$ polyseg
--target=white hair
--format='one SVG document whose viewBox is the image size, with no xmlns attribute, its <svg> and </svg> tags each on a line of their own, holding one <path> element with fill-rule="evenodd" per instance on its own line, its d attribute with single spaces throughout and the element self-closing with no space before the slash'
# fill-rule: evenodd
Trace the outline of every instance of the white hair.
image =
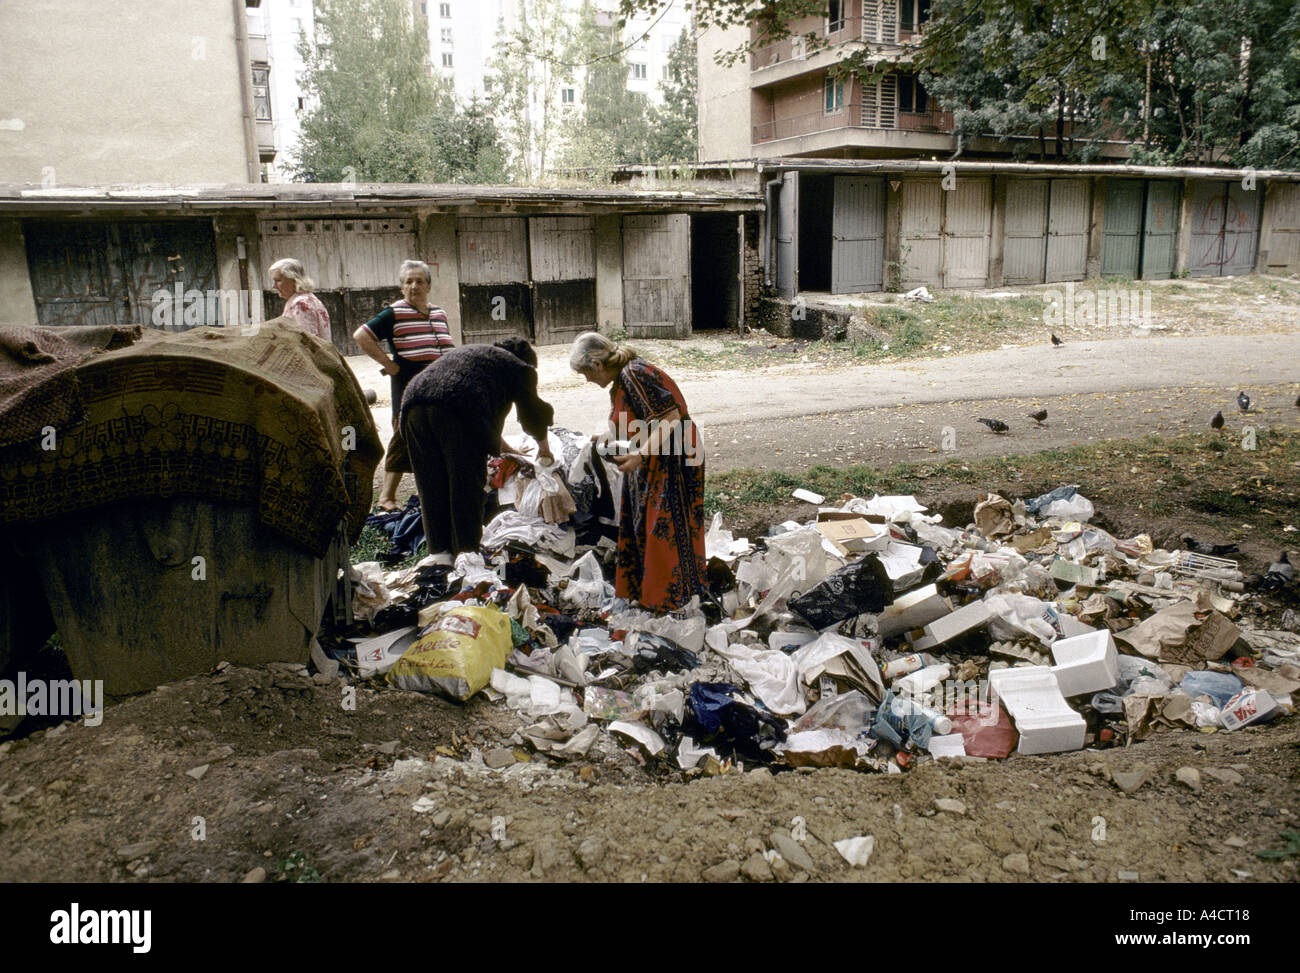
<svg viewBox="0 0 1300 973">
<path fill-rule="evenodd" d="M 277 276 L 293 282 L 297 293 L 311 293 L 314 288 L 314 283 L 305 273 L 305 269 L 300 261 L 294 258 L 283 258 L 274 262 L 269 269 L 269 275 L 273 278 Z"/>
<path fill-rule="evenodd" d="M 408 259 L 403 262 L 399 271 L 399 283 L 403 280 L 409 271 L 418 271 L 422 273 L 427 283 L 431 285 L 432 281 L 430 268 L 428 264 L 422 261 Z"/>
<path fill-rule="evenodd" d="M 595 367 L 613 367 L 618 371 L 639 355 L 635 350 L 626 346 L 617 344 L 597 332 L 586 332 L 578 336 L 573 343 L 570 356 L 570 368 L 576 372 L 585 372 Z"/>
</svg>

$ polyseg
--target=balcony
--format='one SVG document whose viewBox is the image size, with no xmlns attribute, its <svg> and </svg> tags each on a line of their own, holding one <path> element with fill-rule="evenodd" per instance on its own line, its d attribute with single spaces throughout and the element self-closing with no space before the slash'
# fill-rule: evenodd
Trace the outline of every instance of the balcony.
<svg viewBox="0 0 1300 973">
<path fill-rule="evenodd" d="M 887 48 L 891 55 L 919 42 L 923 35 L 924 24 L 921 29 L 903 30 L 897 22 L 884 23 L 879 17 L 847 17 L 835 25 L 823 24 L 818 42 L 809 42 L 805 32 L 770 43 L 751 52 L 752 86 L 759 86 L 771 84 L 837 63 L 843 55 L 839 48 L 847 44 Z"/>
<path fill-rule="evenodd" d="M 875 124 L 862 124 L 860 107 L 855 104 L 841 111 L 830 113 L 819 111 L 803 113 L 759 123 L 753 126 L 752 143 L 757 146 L 762 143 L 833 131 L 924 133 L 951 136 L 953 122 L 951 112 L 935 111 L 925 113 L 897 112 L 894 118 L 878 120 Z M 854 135 L 853 144 L 863 144 L 861 135 Z"/>
</svg>

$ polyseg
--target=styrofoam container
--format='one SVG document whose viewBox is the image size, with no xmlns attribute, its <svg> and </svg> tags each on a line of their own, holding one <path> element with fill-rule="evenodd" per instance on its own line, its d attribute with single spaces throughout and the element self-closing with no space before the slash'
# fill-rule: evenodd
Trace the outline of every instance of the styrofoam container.
<svg viewBox="0 0 1300 973">
<path fill-rule="evenodd" d="M 931 584 L 898 596 L 892 604 L 884 609 L 877 618 L 877 631 L 882 638 L 888 638 L 903 632 L 922 627 L 952 612 L 951 604 L 938 593 L 936 585 Z"/>
<path fill-rule="evenodd" d="M 990 686 L 1014 721 L 1019 737 L 1018 753 L 1029 755 L 1077 750 L 1083 747 L 1087 725 L 1081 715 L 1069 708 L 1055 674 L 1049 667 L 1035 666 L 990 671 Z"/>
<path fill-rule="evenodd" d="M 1113 688 L 1119 681 L 1118 653 L 1110 631 L 1103 629 L 1055 641 L 1050 648 L 1056 665 L 1052 667 L 1063 695 L 1069 697 L 1092 693 Z"/>
</svg>

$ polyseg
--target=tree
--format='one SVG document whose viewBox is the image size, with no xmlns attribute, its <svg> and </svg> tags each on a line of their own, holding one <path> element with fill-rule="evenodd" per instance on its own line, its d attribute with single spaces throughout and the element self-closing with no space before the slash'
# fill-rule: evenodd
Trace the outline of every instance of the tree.
<svg viewBox="0 0 1300 973">
<path fill-rule="evenodd" d="M 663 88 L 664 104 L 654 112 L 648 152 L 651 161 L 663 164 L 697 161 L 697 93 L 698 87 L 697 48 L 694 34 L 689 26 L 684 29 L 670 50 Z"/>
<path fill-rule="evenodd" d="M 317 0 L 315 41 L 304 37 L 299 46 L 305 67 L 303 86 L 313 106 L 303 119 L 296 163 L 289 167 L 295 177 L 310 182 L 366 181 L 389 182 L 477 181 L 502 176 L 501 153 L 494 125 L 479 106 L 460 109 L 448 82 L 430 78 L 427 64 L 428 39 L 411 16 L 410 4 L 403 0 Z"/>
<path fill-rule="evenodd" d="M 551 159 L 561 122 L 557 103 L 561 84 L 573 81 L 576 60 L 575 30 L 561 0 L 517 0 L 517 26 L 507 34 L 503 23 L 499 29 L 503 36 L 490 63 L 490 86 L 498 117 L 502 120 L 511 171 L 521 181 L 531 181 L 542 173 Z"/>
</svg>

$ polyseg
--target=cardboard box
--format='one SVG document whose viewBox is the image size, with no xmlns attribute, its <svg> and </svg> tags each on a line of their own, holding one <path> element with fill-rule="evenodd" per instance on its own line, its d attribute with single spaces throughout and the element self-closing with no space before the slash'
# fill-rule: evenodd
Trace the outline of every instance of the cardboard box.
<svg viewBox="0 0 1300 973">
<path fill-rule="evenodd" d="M 849 518 L 823 518 L 819 516 L 817 528 L 843 555 L 851 552 L 868 550 L 888 543 L 891 537 L 887 526 L 874 524 L 858 514 Z"/>
</svg>

